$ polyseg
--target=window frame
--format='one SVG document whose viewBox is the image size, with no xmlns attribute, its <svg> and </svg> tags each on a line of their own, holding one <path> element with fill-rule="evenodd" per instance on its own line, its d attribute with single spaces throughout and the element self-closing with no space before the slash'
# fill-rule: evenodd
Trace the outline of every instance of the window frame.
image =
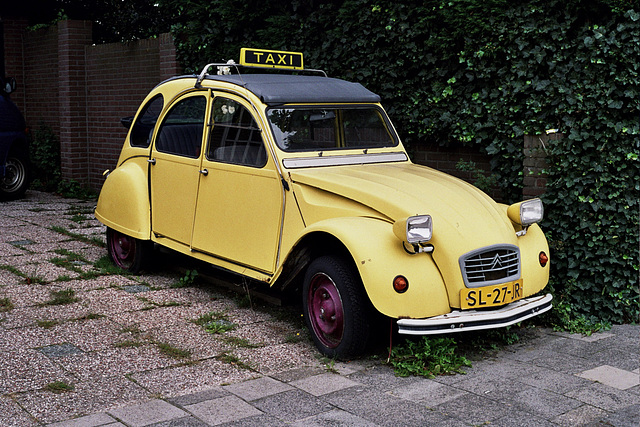
<svg viewBox="0 0 640 427">
<path fill-rule="evenodd" d="M 286 153 L 297 153 L 330 151 L 334 152 L 339 151 L 380 149 L 387 148 L 395 148 L 399 146 L 400 140 L 385 111 L 379 105 L 373 104 L 311 104 L 289 105 L 284 105 L 269 107 L 266 111 L 266 117 L 272 133 L 276 147 L 280 150 Z M 353 109 L 371 110 L 375 110 L 379 115 L 384 125 L 389 137 L 391 144 L 375 146 L 366 145 L 358 146 L 344 146 L 345 130 L 344 124 L 341 117 L 335 119 L 339 129 L 335 129 L 335 136 L 341 140 L 334 141 L 339 145 L 330 147 L 293 149 L 283 147 L 278 136 L 281 132 L 273 130 L 275 125 L 271 120 L 271 112 L 275 110 L 339 110 L 355 110 Z"/>
<path fill-rule="evenodd" d="M 268 162 L 269 154 L 263 134 L 263 130 L 258 123 L 254 115 L 244 102 L 226 93 L 215 94 L 211 102 L 210 121 L 210 127 L 208 140 L 205 151 L 205 157 L 208 161 L 226 164 L 249 167 L 260 169 L 264 168 Z M 237 143 L 241 141 L 240 135 L 242 131 L 249 131 L 250 135 L 245 142 L 245 146 L 243 150 L 243 158 L 247 156 L 247 151 L 252 143 L 257 145 L 259 150 L 255 160 L 262 159 L 262 162 L 244 162 L 216 157 L 213 153 L 218 150 L 233 146 L 232 153 L 235 153 L 235 149 L 241 145 Z M 226 102 L 224 101 L 236 103 L 236 108 L 241 108 L 246 115 L 251 119 L 251 125 L 245 127 L 242 123 L 220 122 L 215 122 L 216 104 L 219 101 Z M 216 136 L 221 127 L 226 136 L 232 129 L 236 129 L 235 138 L 229 138 L 235 142 L 233 145 L 226 145 L 228 138 L 225 136 L 223 143 L 214 145 Z M 257 133 L 258 137 L 254 137 Z"/>
</svg>

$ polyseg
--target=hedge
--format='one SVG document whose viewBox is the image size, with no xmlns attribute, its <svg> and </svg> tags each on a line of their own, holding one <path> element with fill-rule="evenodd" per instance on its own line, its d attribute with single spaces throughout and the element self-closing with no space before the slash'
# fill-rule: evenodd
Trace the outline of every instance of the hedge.
<svg viewBox="0 0 640 427">
<path fill-rule="evenodd" d="M 507 201 L 521 199 L 523 178 L 523 136 L 542 134 L 553 127 L 565 137 L 546 146 L 548 183 L 544 197 L 546 216 L 543 225 L 552 249 L 551 287 L 559 308 L 591 321 L 627 322 L 639 320 L 638 278 L 640 161 L 639 125 L 640 11 L 633 0 L 435 1 L 414 2 L 401 0 L 392 3 L 368 0 L 347 0 L 325 4 L 311 0 L 299 0 L 284 4 L 275 0 L 260 1 L 214 0 L 208 2 L 168 0 L 168 4 L 180 12 L 179 21 L 173 28 L 181 61 L 194 72 L 210 61 L 237 59 L 240 46 L 302 51 L 308 66 L 325 69 L 330 75 L 360 82 L 381 96 L 406 145 L 461 143 L 480 147 L 492 157 L 492 166 Z"/>
</svg>

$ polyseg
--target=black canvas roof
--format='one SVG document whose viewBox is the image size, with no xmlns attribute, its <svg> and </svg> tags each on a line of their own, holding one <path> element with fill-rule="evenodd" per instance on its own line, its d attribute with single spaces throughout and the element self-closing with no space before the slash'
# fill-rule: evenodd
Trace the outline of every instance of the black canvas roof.
<svg viewBox="0 0 640 427">
<path fill-rule="evenodd" d="M 319 76 L 295 75 L 263 74 L 246 74 L 242 75 L 207 75 L 207 79 L 230 82 L 243 86 L 260 98 L 267 105 L 277 105 L 287 103 L 331 103 L 352 102 L 356 103 L 365 102 L 380 102 L 380 97 L 360 84 L 338 79 Z"/>
</svg>

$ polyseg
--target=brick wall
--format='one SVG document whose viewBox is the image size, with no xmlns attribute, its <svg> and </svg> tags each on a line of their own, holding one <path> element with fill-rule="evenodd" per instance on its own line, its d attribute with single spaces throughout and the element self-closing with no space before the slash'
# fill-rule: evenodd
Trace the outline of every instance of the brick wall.
<svg viewBox="0 0 640 427">
<path fill-rule="evenodd" d="M 159 39 L 143 40 L 125 44 L 108 44 L 87 47 L 86 87 L 88 103 L 87 108 L 87 124 L 90 128 L 89 137 L 91 148 L 91 161 L 88 166 L 89 184 L 94 188 L 99 188 L 104 179 L 102 175 L 105 169 L 114 169 L 127 131 L 120 123 L 121 118 L 134 115 L 142 101 L 151 89 L 161 81 L 179 73 L 175 59 L 175 51 L 173 51 L 173 60 L 164 58 L 160 51 L 171 53 L 164 45 L 173 43 L 170 36 L 166 35 Z"/>
<path fill-rule="evenodd" d="M 120 118 L 133 115 L 148 92 L 159 82 L 181 73 L 171 34 L 162 34 L 157 39 L 142 40 L 124 44 L 92 45 L 91 23 L 87 21 L 61 21 L 55 26 L 34 31 L 28 30 L 26 19 L 4 19 L 6 75 L 17 77 L 19 86 L 12 98 L 23 112 L 29 126 L 35 128 L 43 124 L 49 126 L 60 137 L 63 178 L 75 180 L 99 190 L 104 179 L 102 175 L 104 169 L 114 169 L 127 131 L 120 123 Z M 459 177 L 473 183 L 475 179 L 472 172 L 461 171 L 456 166 L 460 160 L 473 163 L 487 176 L 491 172 L 489 157 L 481 153 L 479 149 L 459 146 L 441 147 L 436 144 L 425 144 L 411 149 L 414 161 Z M 525 162 L 525 197 L 540 195 L 545 183 L 543 168 L 535 140 L 525 140 L 525 154 L 534 156 Z M 500 198 L 495 191 L 491 196 Z"/>
<path fill-rule="evenodd" d="M 470 171 L 461 170 L 457 166 L 460 161 L 468 164 L 473 163 L 476 170 L 486 176 L 490 176 L 491 172 L 490 157 L 482 152 L 480 148 L 476 147 L 467 147 L 460 145 L 456 145 L 449 147 L 439 146 L 437 143 L 421 145 L 416 147 L 411 147 L 411 157 L 414 162 L 431 167 L 462 179 L 473 184 L 476 180 L 475 173 Z M 500 190 L 495 189 L 488 193 L 493 199 L 501 200 Z"/>
<path fill-rule="evenodd" d="M 11 97 L 22 111 L 29 126 L 35 128 L 44 125 L 51 127 L 60 139 L 62 176 L 99 189 L 104 179 L 102 175 L 104 170 L 114 168 L 127 131 L 120 123 L 120 118 L 133 115 L 148 92 L 160 82 L 181 72 L 175 57 L 175 48 L 171 35 L 164 34 L 155 39 L 144 40 L 123 44 L 92 45 L 92 25 L 90 21 L 62 21 L 50 28 L 28 31 L 26 20 L 5 19 L 5 51 L 7 74 L 18 79 L 18 89 Z"/>
<path fill-rule="evenodd" d="M 546 149 L 548 145 L 560 140 L 563 136 L 562 134 L 552 134 L 550 135 L 544 134 L 542 135 L 525 135 L 523 148 L 525 157 L 523 164 L 523 173 L 524 179 L 523 198 L 528 199 L 538 197 L 545 193 L 547 182 L 547 175 L 545 169 L 547 168 L 546 155 Z"/>
<path fill-rule="evenodd" d="M 7 20 L 3 20 L 5 52 L 5 72 L 7 77 L 12 77 L 16 78 L 18 85 L 17 91 L 10 97 L 19 107 L 23 107 L 25 101 L 24 96 L 23 53 L 23 35 L 24 31 L 27 26 L 27 19 L 15 19 Z"/>
</svg>

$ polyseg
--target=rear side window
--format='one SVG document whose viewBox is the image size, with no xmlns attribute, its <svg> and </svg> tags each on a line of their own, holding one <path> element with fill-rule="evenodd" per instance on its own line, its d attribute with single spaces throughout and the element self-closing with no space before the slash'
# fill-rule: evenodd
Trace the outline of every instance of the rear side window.
<svg viewBox="0 0 640 427">
<path fill-rule="evenodd" d="M 156 148 L 158 151 L 182 156 L 196 158 L 200 155 L 200 151 L 202 140 L 207 100 L 205 96 L 192 96 L 184 99 L 175 104 L 167 114 L 164 119 L 158 132 L 156 143 Z"/>
<path fill-rule="evenodd" d="M 153 98 L 144 106 L 131 130 L 130 139 L 130 146 L 137 147 L 148 148 L 151 142 L 153 130 L 163 107 L 164 101 L 162 95 L 158 95 Z"/>
<path fill-rule="evenodd" d="M 213 127 L 210 144 L 207 153 L 207 159 L 228 163 L 256 167 L 263 167 L 267 161 L 267 157 L 260 130 L 250 112 L 238 102 L 225 98 L 218 97 L 214 100 L 212 113 L 213 117 Z"/>
</svg>

